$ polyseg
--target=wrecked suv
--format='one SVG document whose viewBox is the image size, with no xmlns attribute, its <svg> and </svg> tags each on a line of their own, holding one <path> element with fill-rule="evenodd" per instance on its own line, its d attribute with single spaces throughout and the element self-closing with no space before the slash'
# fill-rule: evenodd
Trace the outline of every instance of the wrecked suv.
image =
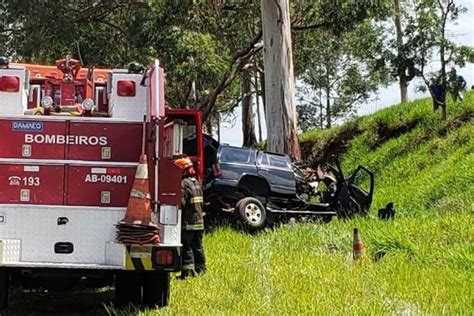
<svg viewBox="0 0 474 316">
<path fill-rule="evenodd" d="M 208 212 L 212 213 L 225 212 L 237 215 L 245 225 L 254 229 L 261 228 L 278 217 L 299 217 L 316 218 L 328 221 L 335 215 L 343 217 L 349 217 L 357 213 L 366 214 L 371 204 L 374 184 L 372 173 L 363 167 L 359 166 L 354 174 L 346 180 L 340 169 L 331 167 L 325 169 L 319 168 L 315 170 L 293 163 L 289 156 L 252 149 L 221 145 L 217 151 L 214 163 L 208 171 L 204 186 L 205 199 Z M 357 176 L 364 174 L 369 183 L 365 190 L 355 184 Z"/>
</svg>

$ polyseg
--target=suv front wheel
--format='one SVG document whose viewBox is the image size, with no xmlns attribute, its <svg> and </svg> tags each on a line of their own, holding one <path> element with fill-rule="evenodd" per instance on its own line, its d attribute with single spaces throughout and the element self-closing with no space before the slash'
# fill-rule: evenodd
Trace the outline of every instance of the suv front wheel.
<svg viewBox="0 0 474 316">
<path fill-rule="evenodd" d="M 252 229 L 259 229 L 264 227 L 266 222 L 266 210 L 262 203 L 258 199 L 251 197 L 247 197 L 240 200 L 236 205 L 237 210 L 240 218 L 246 226 Z"/>
</svg>

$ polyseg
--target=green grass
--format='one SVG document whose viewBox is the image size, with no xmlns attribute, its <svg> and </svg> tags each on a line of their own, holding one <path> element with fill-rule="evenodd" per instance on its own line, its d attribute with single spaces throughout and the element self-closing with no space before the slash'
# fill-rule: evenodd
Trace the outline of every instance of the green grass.
<svg viewBox="0 0 474 316">
<path fill-rule="evenodd" d="M 206 235 L 205 241 L 210 271 L 201 277 L 184 281 L 172 280 L 172 304 L 165 309 L 153 311 L 141 311 L 139 315 L 234 315 L 329 314 L 333 315 L 352 314 L 459 314 L 473 312 L 473 296 L 474 234 L 471 215 L 466 213 L 441 214 L 424 219 L 400 218 L 392 222 L 385 222 L 374 219 L 346 221 L 335 221 L 326 225 L 302 223 L 295 225 L 286 225 L 253 236 L 224 227 Z M 21 310 L 23 316 L 28 311 L 38 311 L 38 305 L 42 306 L 40 310 L 44 312 L 61 309 L 89 311 L 95 306 L 95 312 L 106 313 L 94 294 L 90 292 L 79 294 L 72 293 L 68 303 L 51 300 L 51 296 L 34 297 L 29 307 Z M 366 256 L 360 263 L 351 260 L 352 227 L 360 227 L 366 249 Z M 110 309 L 112 314 L 125 315 L 135 313 Z M 32 300 L 32 293 L 22 295 L 22 300 Z M 109 299 L 113 292 L 109 291 L 107 296 L 98 299 Z M 52 310 L 47 304 L 56 304 Z"/>
<path fill-rule="evenodd" d="M 449 122 L 439 120 L 440 113 L 432 113 L 430 100 L 424 100 L 392 107 L 328 131 L 314 131 L 302 135 L 304 149 L 321 148 L 326 143 L 344 134 L 346 145 L 341 159 L 345 170 L 352 169 L 358 164 L 365 165 L 376 173 L 376 190 L 372 212 L 369 218 L 346 221 L 335 220 L 328 224 L 299 223 L 295 225 L 283 225 L 256 235 L 245 234 L 228 227 L 221 227 L 205 235 L 205 244 L 209 265 L 209 272 L 195 279 L 180 281 L 173 279 L 171 305 L 161 310 L 145 311 L 119 311 L 101 303 L 110 299 L 113 291 L 105 289 L 100 293 L 86 292 L 72 295 L 70 311 L 83 310 L 85 303 L 90 312 L 119 315 L 137 314 L 146 315 L 277 315 L 316 314 L 320 315 L 369 314 L 434 315 L 474 314 L 474 198 L 474 93 L 467 93 L 463 105 L 449 105 Z M 37 310 L 48 312 L 55 309 L 51 296 L 18 293 L 13 296 L 14 304 L 22 316 Z M 355 226 L 361 229 L 366 254 L 363 260 L 355 262 L 351 259 L 352 230 Z M 376 218 L 376 210 L 389 201 L 394 201 L 397 212 L 395 221 L 381 221 Z M 410 129 L 394 137 L 381 138 L 377 131 L 382 125 L 394 130 L 407 122 L 416 122 Z M 351 136 L 348 130 L 357 131 Z"/>
<path fill-rule="evenodd" d="M 209 262 L 209 273 L 202 277 L 188 281 L 173 283 L 173 300 L 171 306 L 155 314 L 247 314 L 268 315 L 291 314 L 359 314 L 402 313 L 437 314 L 442 312 L 450 314 L 472 311 L 473 307 L 473 229 L 469 214 L 447 214 L 425 219 L 398 219 L 393 222 L 382 222 L 374 219 L 356 220 L 348 222 L 336 221 L 327 225 L 298 224 L 293 226 L 289 224 L 253 237 L 225 228 L 215 231 L 206 237 Z M 351 258 L 352 229 L 355 225 L 361 229 L 366 248 L 366 258 L 360 262 L 353 262 Z"/>
</svg>

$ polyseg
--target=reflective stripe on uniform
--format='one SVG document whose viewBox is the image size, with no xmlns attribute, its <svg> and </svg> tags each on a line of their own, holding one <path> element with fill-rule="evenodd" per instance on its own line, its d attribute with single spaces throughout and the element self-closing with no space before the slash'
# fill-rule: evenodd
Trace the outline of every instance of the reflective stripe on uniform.
<svg viewBox="0 0 474 316">
<path fill-rule="evenodd" d="M 203 203 L 203 197 L 201 196 L 195 196 L 197 197 L 193 197 L 191 198 L 191 202 L 192 204 L 199 203 Z"/>
<path fill-rule="evenodd" d="M 187 230 L 203 230 L 204 228 L 204 224 L 202 223 L 197 223 L 195 224 L 188 224 L 184 225 L 184 229 Z"/>
<path fill-rule="evenodd" d="M 186 264 L 182 266 L 182 270 L 193 270 L 195 269 L 194 264 Z"/>
</svg>

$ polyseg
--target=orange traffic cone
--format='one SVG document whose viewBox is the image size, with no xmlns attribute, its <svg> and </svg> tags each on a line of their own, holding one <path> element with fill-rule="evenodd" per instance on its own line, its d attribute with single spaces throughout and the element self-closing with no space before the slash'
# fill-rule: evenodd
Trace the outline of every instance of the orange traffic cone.
<svg viewBox="0 0 474 316">
<path fill-rule="evenodd" d="M 125 216 L 123 220 L 118 223 L 117 228 L 117 239 L 123 243 L 128 244 L 136 244 L 159 243 L 159 235 L 158 226 L 151 221 L 151 197 L 149 187 L 148 175 L 147 156 L 143 153 L 140 157 L 140 161 L 136 173 L 129 199 Z"/>
<path fill-rule="evenodd" d="M 364 252 L 364 246 L 362 240 L 361 235 L 358 228 L 354 228 L 353 233 L 353 259 L 356 260 L 360 259 L 363 256 Z"/>
<path fill-rule="evenodd" d="M 151 198 L 149 188 L 148 174 L 147 157 L 144 153 L 140 157 L 140 161 L 136 173 L 129 199 L 126 213 L 123 221 L 129 224 L 141 224 L 148 225 L 151 221 Z"/>
</svg>

